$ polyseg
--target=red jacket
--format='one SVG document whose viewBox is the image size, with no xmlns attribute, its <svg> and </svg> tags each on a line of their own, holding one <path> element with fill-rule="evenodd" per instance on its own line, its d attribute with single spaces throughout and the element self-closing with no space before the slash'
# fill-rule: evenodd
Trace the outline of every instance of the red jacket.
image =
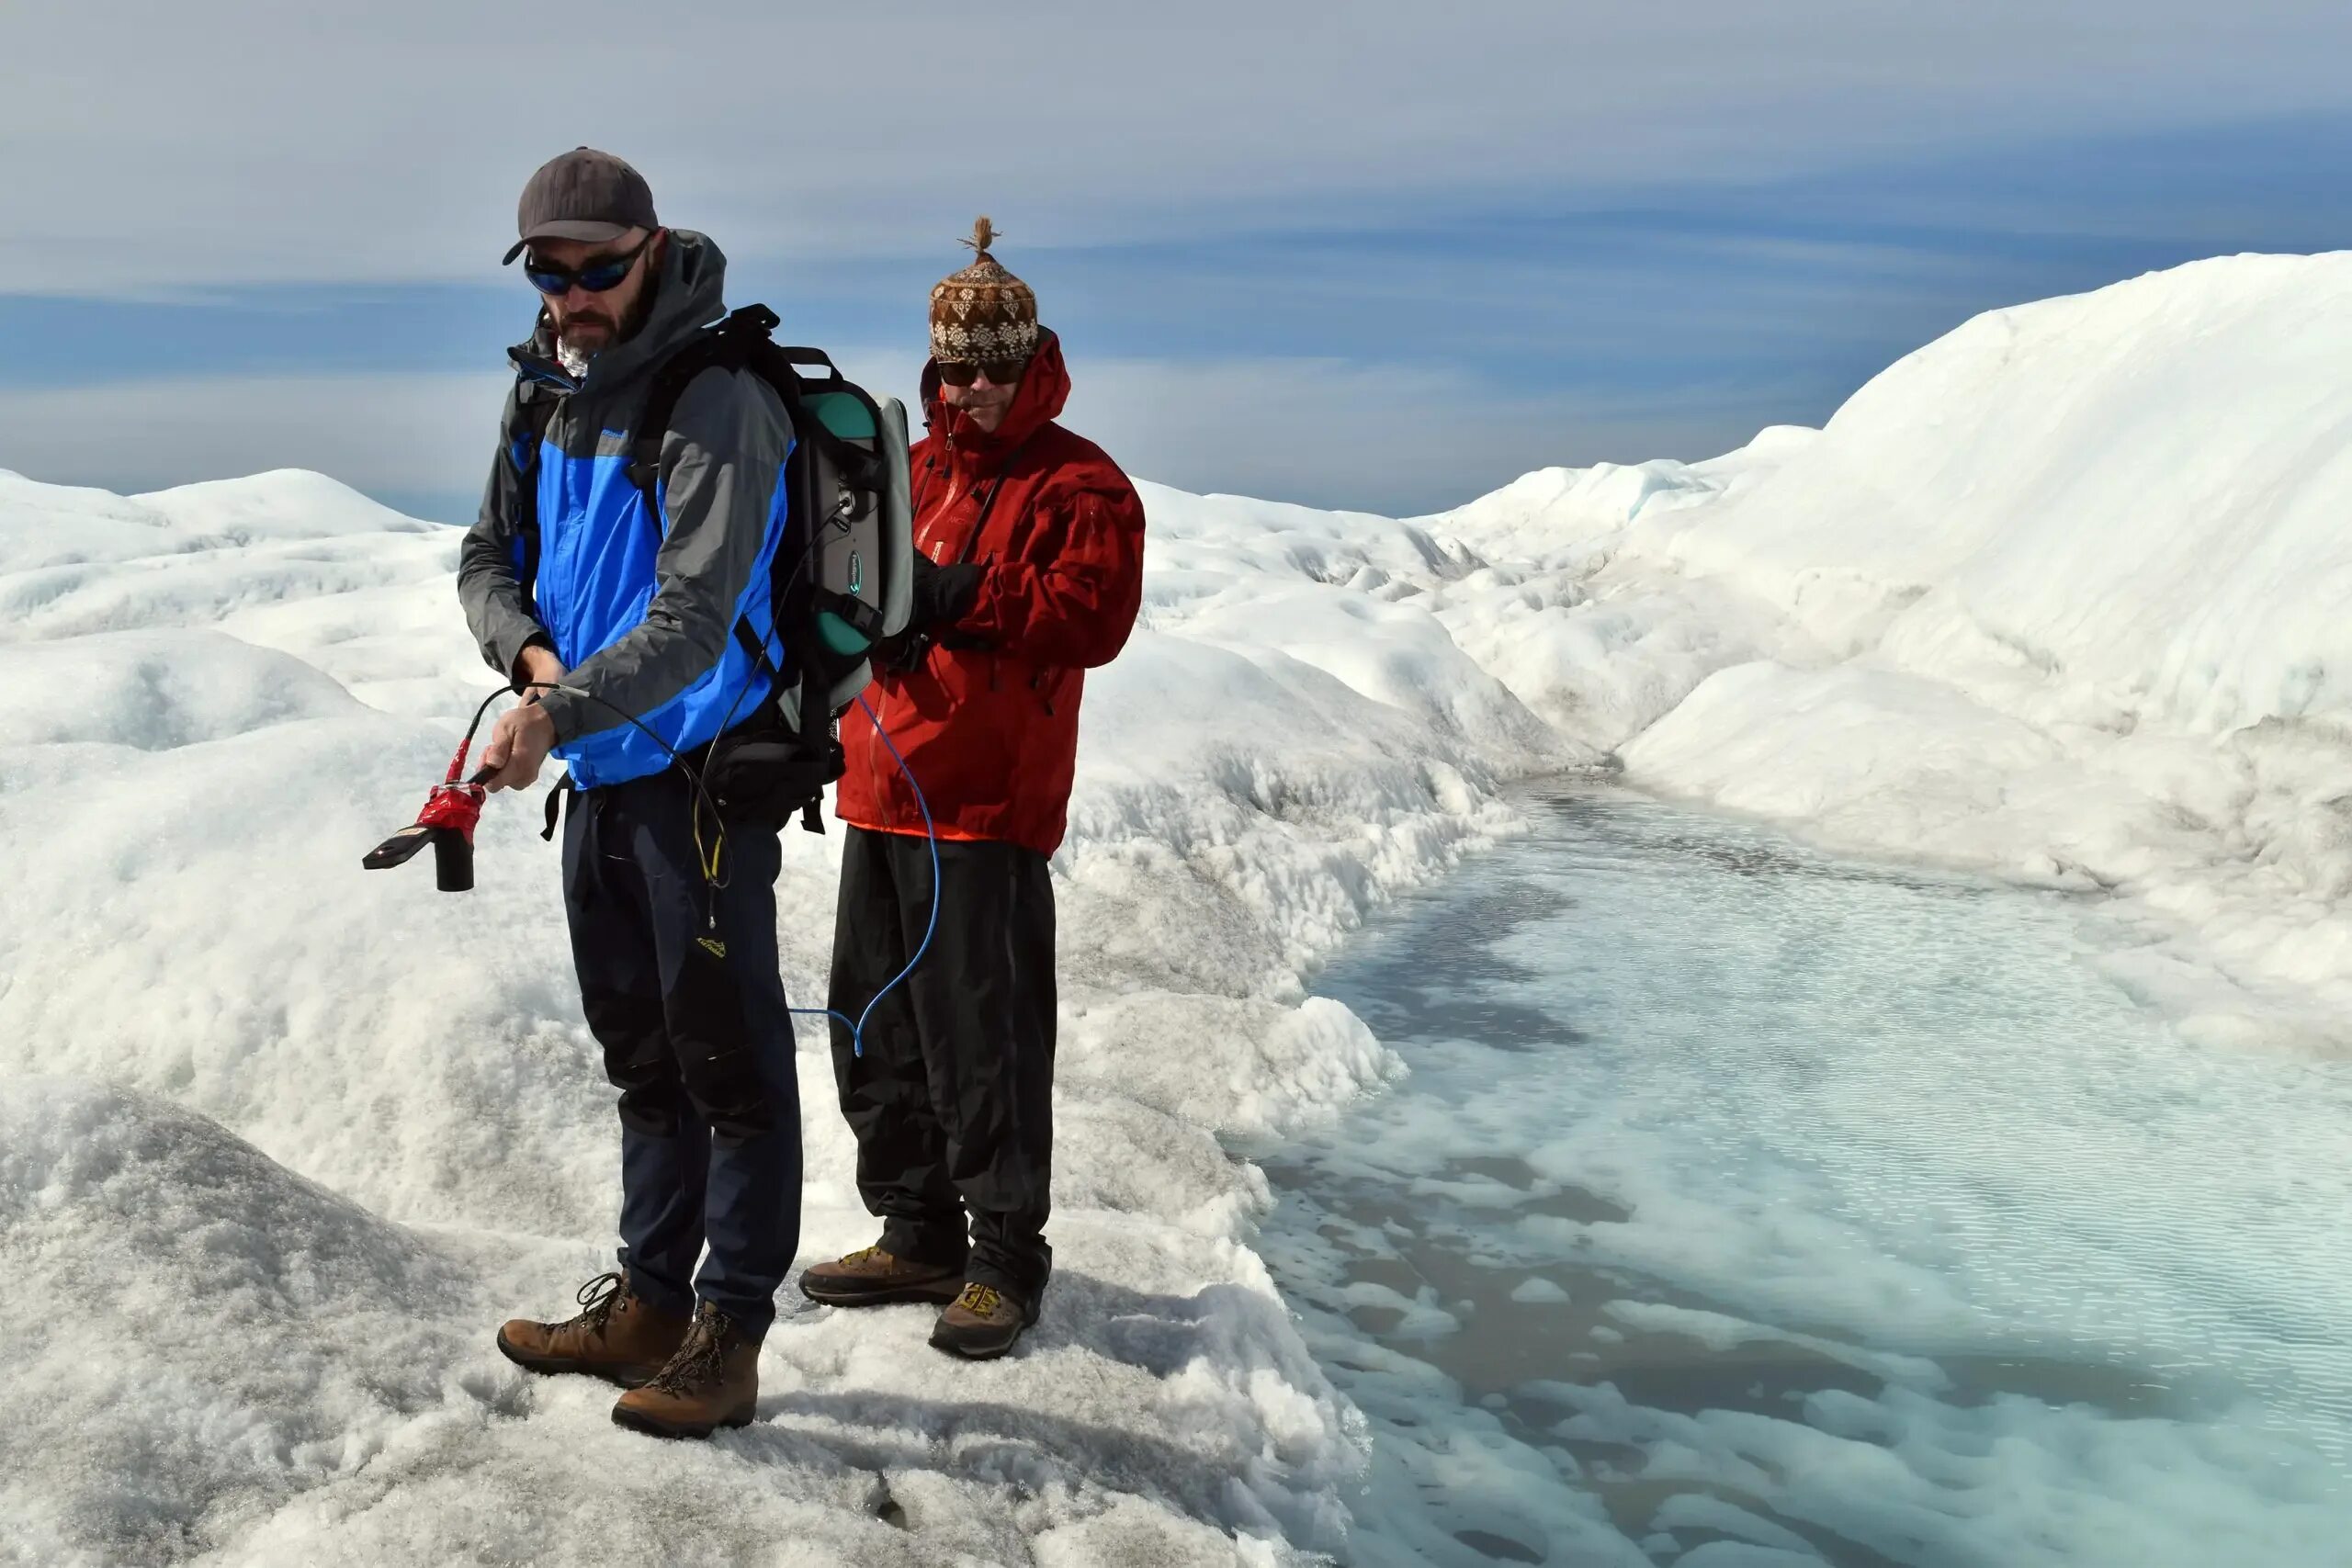
<svg viewBox="0 0 2352 1568">
<path fill-rule="evenodd" d="M 952 628 L 932 628 L 966 647 L 933 646 L 917 670 L 879 675 L 865 694 L 927 798 L 937 832 L 944 839 L 1009 840 L 1049 856 L 1064 838 L 1085 670 L 1109 662 L 1127 641 L 1140 602 L 1144 520 L 1140 501 L 1125 473 L 1099 447 L 1056 424 L 1070 386 L 1056 337 L 1043 337 L 1000 429 L 991 435 L 941 401 L 935 366 L 927 367 L 921 386 L 931 433 L 911 449 L 914 547 L 943 565 L 975 560 L 985 567 L 974 608 Z M 846 768 L 836 790 L 836 811 L 842 821 L 868 829 L 921 835 L 925 826 L 913 792 L 862 712 L 850 712 L 841 725 Z"/>
</svg>

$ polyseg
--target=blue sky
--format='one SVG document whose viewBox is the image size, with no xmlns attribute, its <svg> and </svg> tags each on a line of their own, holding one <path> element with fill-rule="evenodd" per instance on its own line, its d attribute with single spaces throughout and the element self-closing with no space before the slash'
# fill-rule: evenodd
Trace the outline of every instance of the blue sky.
<svg viewBox="0 0 2352 1568">
<path fill-rule="evenodd" d="M 590 139 L 639 160 L 672 221 L 709 231 L 730 253 L 734 299 L 761 298 L 885 390 L 910 391 L 926 290 L 980 209 L 1069 345 L 1079 389 L 1070 418 L 1145 476 L 1182 485 L 1409 513 L 1459 502 L 1546 463 L 1712 455 L 1771 423 L 1820 423 L 1871 373 L 1980 310 L 2083 288 L 2218 252 L 2336 248 L 2352 217 L 2352 115 L 2313 51 L 2342 60 L 2352 25 L 2316 9 L 2248 4 L 2218 23 L 2167 6 L 1984 6 L 1962 31 L 1824 0 L 1784 6 L 1766 32 L 1739 6 L 1685 6 L 1680 30 L 1608 7 L 1466 6 L 1445 23 L 1375 5 L 1328 12 L 1375 23 L 1347 38 L 1204 4 L 1186 32 L 1142 34 L 1100 8 L 1035 6 L 1026 44 L 975 71 L 988 93 L 936 92 L 942 62 L 911 56 L 884 110 L 854 93 L 797 134 L 741 110 L 499 114 L 499 78 L 460 39 L 468 11 L 422 0 L 397 34 L 299 39 L 285 6 L 238 3 L 255 30 L 171 33 L 173 10 L 146 7 L 154 62 L 92 75 L 105 21 L 0 18 L 12 98 L 0 110 L 0 184 L 50 197 L 0 242 L 0 468 L 127 491 L 282 465 L 315 466 L 423 515 L 464 519 L 489 453 L 503 349 L 528 323 L 528 290 L 495 265 L 521 180 L 545 153 Z M 547 45 L 548 71 L 573 85 L 678 71 L 680 58 Z M 711 6 L 782 51 L 803 29 L 774 8 Z M 839 31 L 806 40 L 871 54 L 877 38 Z M 119 116 L 67 113 L 90 90 L 109 94 Z M 1255 51 L 1219 46 L 1246 26 Z"/>
</svg>

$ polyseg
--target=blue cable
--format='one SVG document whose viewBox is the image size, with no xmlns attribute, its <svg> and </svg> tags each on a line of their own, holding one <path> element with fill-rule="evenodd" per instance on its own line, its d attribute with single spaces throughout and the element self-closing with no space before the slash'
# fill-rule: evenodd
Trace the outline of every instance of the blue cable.
<svg viewBox="0 0 2352 1568">
<path fill-rule="evenodd" d="M 922 959 L 935 933 L 941 905 L 941 884 L 938 840 L 933 820 L 920 784 L 862 692 L 855 700 L 913 792 L 923 818 L 933 874 L 932 906 L 923 939 L 904 967 L 869 1000 L 856 1021 L 832 1009 L 789 1009 L 794 1015 L 829 1018 L 842 1023 L 851 1029 L 854 1056 L 863 1058 L 862 1032 L 875 1007 L 910 975 Z"/>
</svg>

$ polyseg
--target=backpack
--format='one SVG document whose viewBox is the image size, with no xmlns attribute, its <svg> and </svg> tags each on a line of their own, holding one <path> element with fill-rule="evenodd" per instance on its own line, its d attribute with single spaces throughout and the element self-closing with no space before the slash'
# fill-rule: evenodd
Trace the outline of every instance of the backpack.
<svg viewBox="0 0 2352 1568">
<path fill-rule="evenodd" d="M 771 564 L 770 604 L 791 679 L 775 666 L 759 631 L 739 618 L 732 634 L 772 679 L 771 723 L 728 750 L 710 781 L 722 804 L 734 795 L 780 822 L 798 809 L 808 830 L 821 832 L 818 804 L 843 766 L 835 721 L 869 682 L 875 646 L 904 630 L 911 609 L 912 555 L 907 414 L 899 399 L 876 399 L 847 378 L 820 349 L 780 346 L 769 337 L 780 319 L 763 304 L 737 309 L 716 327 L 680 348 L 656 368 L 635 427 L 628 472 L 658 529 L 661 449 L 679 399 L 696 377 L 715 367 L 752 370 L 775 389 L 791 422 L 794 444 L 786 467 L 787 521 Z M 539 549 L 536 481 L 526 468 L 519 490 L 520 580 L 526 604 L 531 604 Z M 520 400 L 508 447 L 535 465 L 554 403 L 543 393 Z"/>
</svg>

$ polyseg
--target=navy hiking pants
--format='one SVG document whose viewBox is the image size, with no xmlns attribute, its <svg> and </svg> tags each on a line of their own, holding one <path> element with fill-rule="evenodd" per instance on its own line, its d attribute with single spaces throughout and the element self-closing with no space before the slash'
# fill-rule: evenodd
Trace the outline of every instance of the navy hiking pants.
<svg viewBox="0 0 2352 1568">
<path fill-rule="evenodd" d="M 793 1033 L 779 967 L 774 886 L 781 855 L 775 828 L 730 821 L 718 891 L 707 887 L 694 845 L 691 787 L 673 771 L 582 792 L 571 801 L 564 829 L 564 885 L 571 942 L 587 1021 L 619 1096 L 622 1146 L 621 1266 L 634 1290 L 666 1309 L 690 1314 L 697 1297 L 714 1303 L 756 1339 L 767 1329 L 798 1243 L 802 1160 Z"/>
</svg>

